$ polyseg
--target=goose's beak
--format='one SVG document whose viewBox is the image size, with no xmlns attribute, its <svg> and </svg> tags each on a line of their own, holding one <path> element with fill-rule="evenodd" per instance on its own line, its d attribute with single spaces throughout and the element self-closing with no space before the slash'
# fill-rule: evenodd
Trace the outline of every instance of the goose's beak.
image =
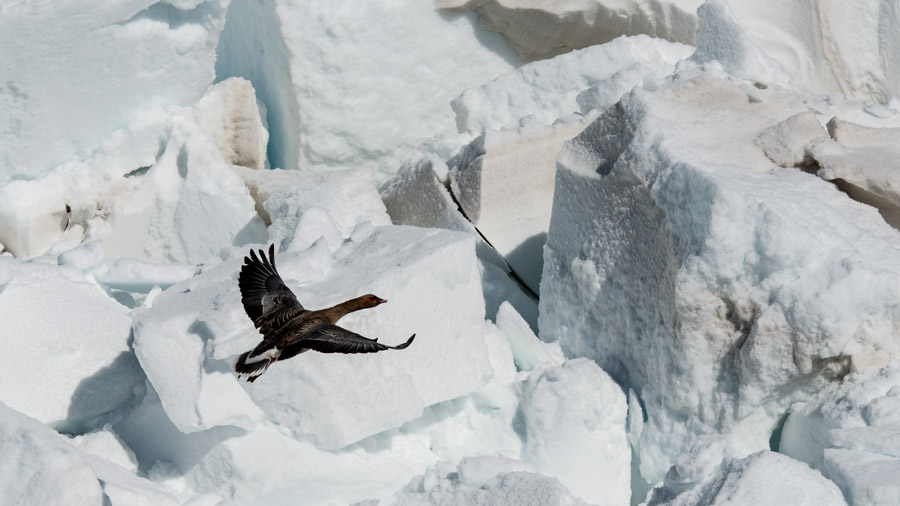
<svg viewBox="0 0 900 506">
<path fill-rule="evenodd" d="M 380 304 L 386 303 L 389 302 L 385 299 L 380 299 L 379 297 L 378 302 Z"/>
</svg>

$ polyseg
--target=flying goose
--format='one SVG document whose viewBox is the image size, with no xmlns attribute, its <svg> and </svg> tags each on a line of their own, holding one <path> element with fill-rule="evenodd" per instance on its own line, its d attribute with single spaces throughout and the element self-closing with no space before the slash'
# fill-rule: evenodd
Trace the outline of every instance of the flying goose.
<svg viewBox="0 0 900 506">
<path fill-rule="evenodd" d="M 259 250 L 259 256 L 252 249 L 241 270 L 238 282 L 245 311 L 264 338 L 254 349 L 240 355 L 234 362 L 234 369 L 239 377 L 246 377 L 248 382 L 253 382 L 275 362 L 288 359 L 298 354 L 311 350 L 326 353 L 372 353 L 389 349 L 406 349 L 416 337 L 414 333 L 405 343 L 395 346 L 388 346 L 335 325 L 340 318 L 352 312 L 377 306 L 388 301 L 371 294 L 363 295 L 328 308 L 317 310 L 307 310 L 300 304 L 295 295 L 284 283 L 276 269 L 273 244 L 269 247 L 268 258 L 263 250 Z"/>
</svg>

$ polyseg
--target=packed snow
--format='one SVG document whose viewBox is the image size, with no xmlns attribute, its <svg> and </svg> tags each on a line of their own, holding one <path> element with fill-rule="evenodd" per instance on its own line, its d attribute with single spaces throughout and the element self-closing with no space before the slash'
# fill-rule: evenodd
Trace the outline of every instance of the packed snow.
<svg viewBox="0 0 900 506">
<path fill-rule="evenodd" d="M 728 0 L 490 0 L 293 2 L 288 0 L 128 0 L 111 5 L 95 2 L 6 2 L 0 9 L 0 355 L 6 358 L 0 398 L 0 502 L 25 505 L 196 506 L 250 505 L 774 505 L 879 506 L 900 504 L 900 121 L 900 13 L 894 0 L 859 3 Z M 357 355 L 308 352 L 274 364 L 251 384 L 233 373 L 232 362 L 262 339 L 245 312 L 237 280 L 249 251 L 271 246 L 283 281 L 307 309 L 322 309 L 370 292 L 389 302 L 345 317 L 339 325 L 390 346 L 416 336 L 409 348 Z"/>
</svg>

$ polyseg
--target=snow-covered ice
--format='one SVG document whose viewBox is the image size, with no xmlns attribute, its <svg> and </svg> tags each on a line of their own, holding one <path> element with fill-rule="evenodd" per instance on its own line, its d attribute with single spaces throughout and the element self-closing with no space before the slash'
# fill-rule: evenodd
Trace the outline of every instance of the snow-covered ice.
<svg viewBox="0 0 900 506">
<path fill-rule="evenodd" d="M 91 0 L 74 6 L 44 2 L 6 3 L 0 9 L 0 354 L 7 359 L 0 394 L 0 503 L 223 506 L 251 504 L 550 505 L 882 505 L 900 503 L 900 361 L 900 195 L 894 182 L 900 136 L 900 18 L 895 0 L 848 4 L 787 0 L 505 0 L 465 1 L 124 0 L 113 6 Z M 371 291 L 390 303 L 343 318 L 342 326 L 391 345 L 417 335 L 410 348 L 367 355 L 307 353 L 275 365 L 253 384 L 235 377 L 231 361 L 261 339 L 241 306 L 237 277 L 247 250 L 275 244 L 279 272 L 306 307 L 322 308 Z"/>
</svg>

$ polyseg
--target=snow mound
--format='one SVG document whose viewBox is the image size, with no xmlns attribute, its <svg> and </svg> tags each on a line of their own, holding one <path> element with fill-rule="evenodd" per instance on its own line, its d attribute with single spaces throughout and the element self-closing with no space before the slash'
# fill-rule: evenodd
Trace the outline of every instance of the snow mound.
<svg viewBox="0 0 900 506">
<path fill-rule="evenodd" d="M 112 506 L 177 506 L 183 504 L 161 486 L 139 477 L 104 459 L 83 453 L 68 443 L 65 438 L 39 422 L 13 410 L 0 402 L 0 449 L 4 456 L 0 469 L 0 490 L 3 490 L 4 501 L 22 506 L 56 504 L 96 506 L 103 503 Z"/>
<path fill-rule="evenodd" d="M 454 126 L 447 114 L 446 104 L 462 89 L 472 87 L 513 69 L 516 58 L 500 36 L 477 29 L 473 15 L 450 15 L 436 11 L 432 3 L 413 0 L 371 3 L 319 1 L 311 2 L 233 0 L 218 50 L 216 69 L 218 77 L 240 76 L 250 80 L 268 107 L 268 123 L 271 136 L 270 163 L 273 167 L 318 171 L 373 167 L 381 180 L 394 173 L 413 148 L 429 137 L 454 134 Z"/>
<path fill-rule="evenodd" d="M 808 463 L 838 484 L 851 504 L 860 505 L 893 504 L 900 500 L 900 412 L 900 361 L 894 359 L 884 368 L 871 370 L 850 377 L 841 385 L 828 389 L 806 403 L 794 406 L 785 423 L 780 442 L 780 451 Z"/>
<path fill-rule="evenodd" d="M 240 78 L 229 78 L 212 86 L 194 106 L 197 117 L 197 122 L 206 134 L 214 140 L 225 162 L 231 165 L 238 165 L 255 169 L 265 168 L 268 133 L 263 123 L 255 92 L 250 82 Z"/>
<path fill-rule="evenodd" d="M 576 359 L 555 367 L 534 370 L 522 386 L 520 409 L 524 419 L 525 433 L 523 460 L 533 463 L 538 472 L 555 477 L 575 495 L 592 504 L 605 505 L 628 505 L 631 497 L 630 476 L 631 449 L 626 438 L 625 426 L 627 407 L 625 396 L 618 385 L 590 359 Z"/>
<path fill-rule="evenodd" d="M 618 381 L 641 396 L 649 416 L 640 438 L 641 472 L 651 484 L 660 479 L 666 467 L 696 434 L 718 432 L 734 435 L 729 446 L 737 457 L 768 447 L 769 435 L 788 406 L 853 370 L 883 364 L 900 350 L 897 321 L 900 316 L 900 263 L 896 254 L 900 238 L 873 209 L 856 203 L 819 178 L 794 169 L 778 168 L 753 142 L 761 133 L 797 113 L 813 110 L 828 118 L 845 109 L 863 109 L 861 101 L 790 93 L 772 88 L 763 91 L 747 81 L 686 66 L 674 80 L 652 93 L 637 88 L 566 145 L 559 159 L 553 212 L 545 251 L 540 304 L 540 336 L 546 340 L 559 339 L 567 355 L 593 358 Z"/>
<path fill-rule="evenodd" d="M 192 105 L 214 80 L 215 49 L 219 34 L 224 25 L 228 0 L 195 1 L 181 9 L 167 2 L 148 0 L 129 0 L 111 5 L 103 0 L 74 4 L 19 2 L 5 5 L 0 15 L 0 53 L 12 56 L 0 62 L 0 75 L 4 76 L 0 91 L 0 172 L 0 185 L 14 178 L 33 178 L 64 162 L 86 159 L 118 129 L 125 127 L 137 112 L 158 104 Z"/>
<path fill-rule="evenodd" d="M 89 428 L 95 419 L 110 412 L 132 396 L 132 390 L 144 377 L 128 345 L 131 320 L 127 309 L 110 298 L 97 286 L 87 281 L 75 269 L 39 263 L 27 263 L 0 256 L 0 323 L 7 338 L 0 340 L 0 353 L 8 359 L 3 381 L 0 385 L 0 396 L 7 405 L 59 430 L 77 433 Z"/>
<path fill-rule="evenodd" d="M 332 173 L 319 174 L 282 170 L 258 171 L 236 168 L 237 173 L 242 177 L 255 201 L 257 212 L 267 224 L 270 240 L 278 245 L 281 251 L 302 251 L 323 237 L 332 251 L 338 248 L 360 224 L 368 223 L 373 226 L 387 225 L 391 223 L 376 188 L 371 170 L 336 171 Z"/>
<path fill-rule="evenodd" d="M 275 366 L 254 384 L 240 384 L 229 368 L 234 356 L 253 347 L 260 339 L 242 310 L 236 280 L 240 263 L 231 260 L 169 289 L 154 300 L 152 308 L 135 310 L 135 350 L 171 419 L 182 431 L 190 432 L 220 425 L 251 427 L 264 416 L 324 448 L 339 448 L 417 417 L 425 406 L 464 395 L 482 386 L 494 372 L 486 357 L 482 333 L 484 309 L 472 235 L 454 232 L 401 227 L 368 228 L 368 236 L 357 234 L 333 255 L 320 243 L 300 253 L 279 254 L 277 261 L 279 271 L 307 308 L 326 307 L 364 293 L 375 293 L 391 302 L 379 308 L 346 316 L 341 325 L 389 344 L 401 343 L 416 332 L 416 341 L 406 350 L 367 355 L 334 355 L 309 353 Z"/>
<path fill-rule="evenodd" d="M 823 138 L 827 138 L 827 134 L 816 114 L 812 110 L 796 114 L 763 131 L 756 137 L 755 142 L 772 162 L 782 167 L 799 167 L 810 166 L 815 163 L 810 152 L 811 144 Z"/>
<path fill-rule="evenodd" d="M 701 450 L 687 454 L 670 471 L 666 478 L 665 483 L 652 491 L 645 506 L 802 506 L 812 504 L 826 506 L 843 506 L 847 504 L 837 486 L 819 473 L 802 463 L 780 454 L 768 451 L 762 451 L 741 459 L 729 459 L 722 462 L 715 462 L 716 454 L 721 460 L 722 448 L 713 442 L 718 451 L 708 452 Z M 696 474 L 698 457 L 708 474 Z"/>
<path fill-rule="evenodd" d="M 623 35 L 636 35 L 643 34 L 662 39 L 689 44 L 695 44 L 698 21 L 695 13 L 702 0 L 662 0 L 651 2 L 628 0 L 583 0 L 579 1 L 501 0 L 439 0 L 439 8 L 459 10 L 475 10 L 479 16 L 479 24 L 486 29 L 501 33 L 526 61 L 548 58 L 573 50 L 604 43 Z"/>
</svg>

